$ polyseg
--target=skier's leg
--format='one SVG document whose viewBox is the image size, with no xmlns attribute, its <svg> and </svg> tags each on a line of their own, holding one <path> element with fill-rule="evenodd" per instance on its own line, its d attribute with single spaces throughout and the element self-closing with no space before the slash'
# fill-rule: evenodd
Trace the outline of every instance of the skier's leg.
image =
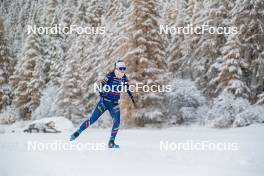
<svg viewBox="0 0 264 176">
<path fill-rule="evenodd" d="M 114 143 L 117 133 L 119 129 L 120 123 L 120 108 L 118 104 L 114 104 L 116 105 L 114 107 L 110 107 L 109 110 L 112 117 L 113 127 L 112 125 L 111 135 L 109 143 L 109 147 L 111 148 L 115 147 L 113 148 L 118 148 L 119 146 Z"/>
<path fill-rule="evenodd" d="M 104 104 L 102 99 L 101 98 L 97 105 L 90 118 L 83 122 L 78 130 L 72 135 L 70 139 L 71 141 L 78 137 L 82 131 L 83 131 L 91 125 L 98 120 L 98 119 L 106 110 L 106 108 Z"/>
<path fill-rule="evenodd" d="M 103 100 L 100 100 L 97 105 L 90 118 L 85 121 L 81 124 L 79 131 L 80 129 L 80 133 L 81 132 L 97 121 L 100 116 L 106 111 L 106 108 L 103 102 Z"/>
</svg>

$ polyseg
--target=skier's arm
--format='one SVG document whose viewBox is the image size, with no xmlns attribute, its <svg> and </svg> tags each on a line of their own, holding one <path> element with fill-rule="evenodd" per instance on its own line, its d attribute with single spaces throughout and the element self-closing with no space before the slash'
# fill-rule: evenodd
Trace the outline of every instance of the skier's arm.
<svg viewBox="0 0 264 176">
<path fill-rule="evenodd" d="M 110 74 L 106 75 L 104 79 L 101 81 L 101 85 L 102 87 L 106 85 L 108 83 L 110 76 L 108 75 Z"/>
<path fill-rule="evenodd" d="M 101 84 L 100 86 L 99 93 L 101 97 L 103 93 L 103 88 L 108 82 L 110 78 L 110 74 L 107 74 L 103 80 L 102 80 L 100 84 Z"/>
</svg>

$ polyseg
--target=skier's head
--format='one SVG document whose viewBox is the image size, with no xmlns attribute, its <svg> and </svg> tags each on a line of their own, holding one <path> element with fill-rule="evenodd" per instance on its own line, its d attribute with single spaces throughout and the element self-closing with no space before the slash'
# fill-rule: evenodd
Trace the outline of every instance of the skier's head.
<svg viewBox="0 0 264 176">
<path fill-rule="evenodd" d="M 115 64 L 115 68 L 114 72 L 115 70 L 115 74 L 118 78 L 122 78 L 124 76 L 126 68 L 124 61 L 120 60 L 118 60 Z"/>
</svg>

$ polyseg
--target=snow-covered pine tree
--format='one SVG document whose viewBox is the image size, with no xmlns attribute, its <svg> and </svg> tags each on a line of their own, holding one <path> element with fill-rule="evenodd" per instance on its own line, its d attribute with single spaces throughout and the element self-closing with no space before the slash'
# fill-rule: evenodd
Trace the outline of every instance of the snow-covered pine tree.
<svg viewBox="0 0 264 176">
<path fill-rule="evenodd" d="M 59 91 L 56 98 L 56 105 L 57 103 L 59 109 L 58 111 L 64 116 L 69 119 L 73 121 L 78 118 L 81 118 L 84 110 L 82 98 L 83 98 L 83 94 L 80 86 L 83 80 L 81 79 L 80 70 L 80 63 L 74 58 L 69 58 L 73 55 L 69 55 L 69 57 L 67 64 L 66 64 L 64 72 L 62 77 L 60 80 L 60 86 Z"/>
<path fill-rule="evenodd" d="M 25 45 L 23 49 L 23 53 L 21 58 L 16 66 L 16 70 L 11 78 L 11 84 L 13 88 L 14 92 L 14 101 L 13 101 L 15 105 L 18 110 L 20 117 L 26 120 L 30 119 L 33 111 L 38 107 L 40 100 L 41 95 L 41 91 L 44 86 L 45 81 L 45 77 L 43 71 L 44 60 L 43 59 L 43 53 L 41 45 L 41 39 L 39 35 L 35 34 L 28 35 Z"/>
<path fill-rule="evenodd" d="M 201 88 L 202 88 L 205 93 L 207 93 L 207 85 L 211 78 L 214 74 L 210 68 L 210 67 L 216 60 L 221 54 L 220 48 L 225 44 L 226 40 L 226 34 L 211 34 L 207 32 L 201 35 L 196 35 L 197 41 L 195 44 L 193 52 L 191 57 L 195 57 L 192 64 L 191 68 L 193 77 Z M 218 0 L 214 1 L 208 0 L 203 2 L 204 8 L 199 10 L 201 14 L 200 18 L 195 19 L 194 24 L 201 22 L 203 22 L 198 25 L 206 25 L 215 28 L 220 27 L 224 27 L 228 28 L 230 24 L 230 19 L 228 15 L 229 10 L 231 10 L 230 7 L 232 7 L 232 2 L 225 0 Z"/>
<path fill-rule="evenodd" d="M 99 83 L 99 78 L 98 74 L 102 71 L 104 71 L 101 67 L 100 69 L 100 64 L 102 61 L 100 57 L 100 53 L 98 49 L 102 39 L 101 40 L 101 35 L 97 36 L 81 36 L 79 37 L 79 41 L 80 45 L 78 46 L 76 50 L 78 51 L 77 58 L 78 56 L 81 60 L 81 64 L 82 63 L 80 68 L 83 81 L 81 85 L 83 91 L 83 95 L 85 107 L 85 113 L 91 112 L 96 104 L 98 93 L 94 91 L 94 85 L 96 82 Z M 86 47 L 89 46 L 91 47 Z"/>
<path fill-rule="evenodd" d="M 89 40 L 90 36 L 73 34 L 69 35 L 62 35 L 62 45 L 60 46 L 62 49 L 62 55 L 56 60 L 51 65 L 51 75 L 57 78 L 59 87 L 59 91 L 56 97 L 56 104 L 58 108 L 58 113 L 73 121 L 79 118 L 83 117 L 84 110 L 83 93 L 82 85 L 84 81 L 83 78 L 81 66 L 86 59 L 85 53 L 85 49 L 89 50 Z M 69 27 L 73 24 L 85 27 L 89 26 L 88 22 L 90 13 L 87 10 L 90 4 L 88 3 L 91 1 L 67 1 L 66 4 L 62 10 L 62 17 L 59 21 L 62 25 L 62 27 Z"/>
<path fill-rule="evenodd" d="M 241 49 L 238 37 L 237 35 L 230 35 L 228 38 L 227 43 L 221 49 L 222 57 L 219 57 L 216 62 L 214 66 L 217 69 L 218 73 L 216 77 L 210 81 L 209 85 L 212 87 L 211 91 L 214 91 L 210 94 L 215 94 L 217 95 L 223 91 L 226 91 L 231 93 L 235 95 L 236 96 L 241 96 L 247 98 L 249 97 L 250 90 L 246 84 L 243 80 L 243 69 L 247 68 L 248 64 L 247 65 L 247 60 L 241 57 Z"/>
<path fill-rule="evenodd" d="M 193 80 L 195 79 L 195 76 L 193 72 L 192 66 L 194 61 L 197 59 L 194 53 L 200 39 L 201 35 L 193 34 L 189 33 L 191 34 L 184 34 L 184 39 L 180 44 L 180 45 L 182 49 L 182 56 L 179 60 L 179 66 L 178 70 L 179 74 L 182 78 L 189 78 Z M 188 25 L 191 27 L 200 27 L 205 21 L 205 15 L 209 9 L 205 9 L 204 6 L 203 1 L 199 0 L 198 0 L 194 2 L 190 1 L 187 1 L 182 5 L 184 9 L 183 13 L 186 15 L 183 18 L 184 22 L 185 22 L 183 27 L 187 27 Z"/>
<path fill-rule="evenodd" d="M 71 24 L 73 24 L 73 20 L 76 10 L 77 6 L 78 8 L 79 2 L 75 0 L 66 0 L 65 3 L 63 10 L 61 13 L 61 22 L 62 26 L 69 27 L 70 27 Z"/>
<path fill-rule="evenodd" d="M 83 9 L 77 13 L 79 14 L 75 16 L 74 20 L 77 24 L 85 27 L 89 27 L 94 29 L 95 34 L 87 35 L 80 35 L 75 38 L 72 42 L 71 48 L 76 54 L 74 55 L 75 59 L 79 60 L 81 64 L 80 67 L 80 71 L 81 77 L 83 81 L 81 87 L 83 94 L 82 100 L 85 106 L 85 114 L 92 111 L 97 100 L 96 96 L 96 92 L 94 92 L 94 84 L 98 79 L 98 74 L 101 64 L 100 64 L 102 57 L 99 56 L 103 54 L 98 49 L 101 44 L 102 39 L 104 36 L 98 33 L 102 26 L 102 22 L 103 6 L 102 1 L 89 0 L 82 2 L 78 8 Z"/>
<path fill-rule="evenodd" d="M 59 78 L 60 78 L 63 71 L 64 59 L 63 61 L 64 52 L 62 46 L 63 39 L 58 36 L 51 37 L 49 36 L 50 37 L 45 37 L 45 45 L 46 43 L 45 50 L 45 56 L 44 56 L 46 61 L 45 64 L 45 69 L 47 76 L 47 80 L 44 82 L 47 82 L 52 81 L 54 85 L 59 85 Z"/>
<path fill-rule="evenodd" d="M 59 78 L 60 78 L 63 71 L 63 66 L 65 61 L 63 59 L 65 53 L 63 49 L 66 38 L 65 34 L 50 34 L 45 36 L 44 37 L 43 35 L 45 47 L 44 45 L 45 51 L 45 72 L 47 76 L 46 78 L 47 78 L 46 82 L 47 82 L 51 81 L 54 85 L 58 86 L 59 84 Z M 60 18 L 56 15 L 55 9 L 51 10 L 54 11 L 55 15 L 51 15 L 52 21 L 47 25 L 50 26 L 57 26 L 60 24 L 59 19 Z"/>
<path fill-rule="evenodd" d="M 262 59 L 263 43 L 264 41 L 262 36 L 263 32 L 263 2 L 259 1 L 243 0 L 237 0 L 234 6 L 231 6 L 230 15 L 231 19 L 230 26 L 234 26 L 238 28 L 238 34 L 234 35 L 228 37 L 228 40 L 224 47 L 221 48 L 221 55 L 214 64 L 212 64 L 210 69 L 207 75 L 210 75 L 212 79 L 209 83 L 207 88 L 211 94 L 216 95 L 222 91 L 220 90 L 230 90 L 233 94 L 238 95 L 249 98 L 252 102 L 256 102 L 258 98 L 257 95 L 263 93 L 263 76 L 261 76 L 263 68 Z M 220 74 L 215 74 L 216 71 Z M 216 90 L 216 84 L 218 88 Z"/>
<path fill-rule="evenodd" d="M 59 20 L 59 24 L 61 24 L 61 28 L 65 28 L 65 32 L 69 32 L 71 25 L 77 25 L 75 24 L 74 24 L 77 14 L 76 10 L 78 7 L 80 3 L 80 1 L 72 0 L 65 0 L 62 7 L 59 11 L 59 16 L 58 14 Z M 65 34 L 62 34 L 62 44 L 61 48 L 62 48 L 64 53 L 67 53 L 69 50 L 71 46 L 73 40 L 76 39 L 77 34 L 74 33 L 69 35 Z M 64 58 L 66 58 L 66 56 L 61 56 Z"/>
<path fill-rule="evenodd" d="M 102 44 L 99 48 L 99 49 L 103 54 L 101 55 L 102 59 L 102 67 L 106 69 L 108 73 L 113 67 L 113 63 L 118 60 L 122 59 L 124 55 L 128 48 L 128 36 L 126 32 L 129 27 L 131 24 L 131 22 L 127 20 L 127 15 L 130 11 L 130 6 L 124 6 L 124 5 L 123 1 L 117 0 L 111 0 L 108 5 L 106 9 L 106 12 L 103 18 L 103 26 L 105 26 L 106 32 L 106 33 L 103 39 Z"/>
<path fill-rule="evenodd" d="M 257 92 L 257 104 L 264 104 L 264 50 L 259 56 L 257 60 L 254 62 L 257 63 L 257 66 L 255 66 L 255 69 L 257 69 L 256 73 L 257 73 L 256 77 L 257 79 L 257 83 L 255 89 Z"/>
<path fill-rule="evenodd" d="M 25 1 L 2 1 L 0 4 L 0 12 L 1 16 L 3 19 L 5 24 L 5 28 L 9 30 L 5 34 L 7 38 L 8 42 L 8 46 L 11 48 L 10 53 L 12 56 L 14 60 L 16 60 L 18 54 L 21 54 L 23 46 L 25 42 L 26 35 L 27 31 L 27 26 L 29 22 L 33 17 L 34 11 L 36 8 L 37 1 L 23 0 Z"/>
<path fill-rule="evenodd" d="M 164 44 L 161 37 L 159 33 L 159 16 L 158 11 L 156 5 L 157 1 L 155 0 L 144 1 L 138 0 L 132 0 L 132 9 L 131 14 L 129 18 L 133 25 L 128 29 L 130 40 L 130 44 L 129 49 L 125 55 L 124 59 L 127 64 L 129 80 L 133 80 L 132 84 L 138 82 L 142 83 L 149 86 L 154 85 L 161 85 L 165 83 L 166 77 L 165 72 L 167 68 L 165 61 L 165 51 Z M 122 104 L 125 108 L 126 117 L 133 121 L 138 125 L 142 126 L 148 123 L 158 123 L 163 121 L 165 117 L 164 116 L 162 106 L 163 108 L 163 98 L 162 93 L 154 92 L 146 92 L 139 90 L 141 92 L 134 92 L 134 96 L 136 97 L 138 104 L 139 109 L 135 110 L 132 106 L 131 100 L 127 99 Z"/>
<path fill-rule="evenodd" d="M 235 5 L 232 11 L 233 21 L 233 25 L 237 26 L 239 29 L 238 37 L 240 41 L 241 53 L 241 57 L 247 60 L 249 66 L 243 70 L 243 75 L 244 81 L 249 87 L 251 91 L 250 94 L 250 102 L 255 103 L 258 99 L 258 95 L 264 92 L 264 82 L 263 61 L 264 57 L 263 53 L 264 47 L 264 1 L 246 0 L 237 0 Z"/>
<path fill-rule="evenodd" d="M 181 64 L 178 70 L 183 76 L 195 80 L 201 87 L 205 87 L 205 85 L 208 81 L 205 74 L 207 71 L 210 65 L 220 53 L 219 49 L 220 49 L 224 42 L 224 35 L 211 34 L 205 31 L 205 33 L 199 34 L 190 32 L 190 34 L 185 34 L 184 39 L 181 43 L 182 51 L 182 56 L 179 60 Z M 200 28 L 204 25 L 207 25 L 209 27 L 225 27 L 224 20 L 227 16 L 227 6 L 231 4 L 223 0 L 212 1 L 210 0 L 205 1 L 199 0 L 185 2 L 186 3 L 184 12 L 185 16 L 183 18 L 185 22 L 185 27 L 189 26 L 194 29 L 198 27 Z"/>
<path fill-rule="evenodd" d="M 172 35 L 168 34 L 169 40 L 168 53 L 168 57 L 167 61 L 169 69 L 172 73 L 175 73 L 179 71 L 179 69 L 184 61 L 184 55 L 183 50 L 185 49 L 183 44 L 185 38 L 184 34 L 180 33 L 178 34 Z M 177 1 L 172 2 L 171 12 L 169 15 L 169 20 L 168 22 L 169 26 L 177 28 L 180 27 L 184 27 L 191 21 L 185 20 L 185 18 L 189 19 L 189 17 L 193 14 L 190 14 L 191 8 L 192 7 L 188 8 L 188 6 L 187 1 L 183 0 L 184 1 L 175 2 Z M 187 18 L 187 11 L 189 12 L 189 16 Z M 189 2 L 192 4 L 192 1 Z"/>
<path fill-rule="evenodd" d="M 253 103 L 257 102 L 257 104 L 263 104 L 264 102 L 264 51 L 254 60 L 253 60 L 250 68 L 252 68 L 252 74 L 250 82 L 251 84 L 251 99 L 250 99 Z"/>
<path fill-rule="evenodd" d="M 10 77 L 12 73 L 13 63 L 13 61 L 9 53 L 9 48 L 8 50 L 7 44 L 4 33 L 4 26 L 3 21 L 0 17 L 0 111 L 5 108 L 6 108 L 7 105 L 10 105 L 11 99 L 11 93 L 10 88 L 8 82 Z"/>
<path fill-rule="evenodd" d="M 188 24 L 192 22 L 192 17 L 194 16 L 194 12 L 195 12 L 198 10 L 194 8 L 196 8 L 199 6 L 196 6 L 197 2 L 197 0 L 189 0 L 187 1 L 182 1 L 182 3 L 183 3 L 181 8 L 183 8 L 184 9 L 185 15 L 183 18 L 186 22 Z"/>
<path fill-rule="evenodd" d="M 103 10 L 103 4 L 101 0 L 82 0 L 84 1 L 80 1 L 80 3 L 78 7 L 77 6 L 76 14 L 74 18 L 74 24 L 77 24 L 82 26 L 85 25 L 84 27 L 86 27 L 87 24 L 92 24 L 93 27 L 98 26 L 101 24 L 101 18 Z"/>
</svg>

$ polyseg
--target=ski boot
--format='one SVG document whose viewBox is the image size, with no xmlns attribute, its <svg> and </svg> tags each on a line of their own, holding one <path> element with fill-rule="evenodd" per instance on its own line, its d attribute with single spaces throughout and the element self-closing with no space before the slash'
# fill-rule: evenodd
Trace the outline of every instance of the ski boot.
<svg viewBox="0 0 264 176">
<path fill-rule="evenodd" d="M 80 132 L 78 131 L 74 132 L 70 137 L 70 141 L 74 141 L 80 134 Z"/>
<path fill-rule="evenodd" d="M 112 140 L 110 140 L 108 144 L 108 147 L 111 148 L 120 148 L 119 145 L 115 144 L 116 143 Z"/>
</svg>

